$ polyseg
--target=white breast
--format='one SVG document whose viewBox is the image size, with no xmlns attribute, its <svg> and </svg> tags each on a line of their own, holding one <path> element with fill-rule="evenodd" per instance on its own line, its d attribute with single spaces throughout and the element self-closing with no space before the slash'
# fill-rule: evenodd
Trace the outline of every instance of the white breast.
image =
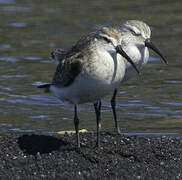
<svg viewBox="0 0 182 180">
<path fill-rule="evenodd" d="M 140 49 L 136 46 L 132 45 L 134 46 L 128 46 L 125 50 L 128 55 L 133 61 L 137 67 L 140 72 L 142 69 L 146 64 L 148 62 L 149 56 L 148 48 L 146 47 L 140 48 Z M 126 62 L 126 71 L 125 75 L 124 80 L 126 80 L 132 77 L 134 77 L 138 74 L 137 73 L 130 63 L 128 62 Z"/>
<path fill-rule="evenodd" d="M 61 88 L 58 88 L 54 86 L 51 87 L 51 91 L 60 99 L 64 101 L 68 101 L 72 103 L 77 104 L 88 102 L 94 102 L 101 99 L 102 98 L 106 95 L 113 92 L 115 88 L 119 87 L 125 73 L 125 65 L 124 61 L 120 55 L 117 55 L 117 57 L 113 56 L 105 51 L 99 51 L 95 53 L 95 58 L 92 58 L 92 61 L 85 62 L 84 66 L 82 71 L 70 86 Z"/>
</svg>

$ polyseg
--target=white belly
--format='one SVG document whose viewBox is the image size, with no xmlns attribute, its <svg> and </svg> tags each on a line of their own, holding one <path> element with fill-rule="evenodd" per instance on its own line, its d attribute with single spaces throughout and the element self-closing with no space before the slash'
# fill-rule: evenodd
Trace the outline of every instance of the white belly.
<svg viewBox="0 0 182 180">
<path fill-rule="evenodd" d="M 67 101 L 74 104 L 79 104 L 89 102 L 95 102 L 101 99 L 108 94 L 113 92 L 115 88 L 119 87 L 125 73 L 125 64 L 123 60 L 120 55 L 116 55 L 118 56 L 117 58 L 113 58 L 110 54 L 102 53 L 104 54 L 101 53 L 97 54 L 97 58 L 91 63 L 85 63 L 82 72 L 78 75 L 74 81 L 70 86 L 64 87 L 59 88 L 55 86 L 51 86 L 50 91 L 57 97 L 63 101 Z"/>
</svg>

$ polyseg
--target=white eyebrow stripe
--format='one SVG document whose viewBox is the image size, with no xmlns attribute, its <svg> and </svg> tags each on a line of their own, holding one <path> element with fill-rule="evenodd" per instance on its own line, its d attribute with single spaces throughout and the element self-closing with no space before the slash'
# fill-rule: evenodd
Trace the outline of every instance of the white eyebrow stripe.
<svg viewBox="0 0 182 180">
<path fill-rule="evenodd" d="M 109 41 L 110 39 L 110 41 L 113 45 L 114 46 L 118 45 L 117 44 L 116 40 L 112 37 L 111 37 L 106 34 L 101 33 L 100 36 L 107 38 Z"/>
<path fill-rule="evenodd" d="M 134 26 L 132 26 L 128 24 L 127 23 L 126 28 L 127 28 L 132 31 L 136 34 L 139 35 L 137 34 L 141 34 L 140 30 Z"/>
</svg>

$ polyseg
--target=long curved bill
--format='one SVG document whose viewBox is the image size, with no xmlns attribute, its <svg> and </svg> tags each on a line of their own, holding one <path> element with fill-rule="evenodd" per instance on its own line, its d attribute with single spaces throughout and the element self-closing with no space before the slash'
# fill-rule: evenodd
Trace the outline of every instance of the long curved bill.
<svg viewBox="0 0 182 180">
<path fill-rule="evenodd" d="M 151 39 L 146 39 L 145 42 L 145 46 L 149 48 L 150 48 L 155 52 L 161 57 L 165 64 L 168 64 L 168 62 L 160 52 L 156 47 L 150 40 Z"/>
<path fill-rule="evenodd" d="M 125 52 L 122 48 L 121 45 L 117 45 L 119 46 L 116 46 L 116 52 L 123 56 L 127 61 L 131 64 L 138 74 L 140 74 L 140 73 L 133 61 L 131 59 Z"/>
</svg>

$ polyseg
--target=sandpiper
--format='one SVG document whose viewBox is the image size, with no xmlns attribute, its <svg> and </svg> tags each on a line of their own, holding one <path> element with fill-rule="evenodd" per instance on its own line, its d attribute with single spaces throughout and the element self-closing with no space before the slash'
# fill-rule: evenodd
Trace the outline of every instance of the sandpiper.
<svg viewBox="0 0 182 180">
<path fill-rule="evenodd" d="M 140 70 L 145 66 L 148 61 L 149 57 L 149 53 L 148 48 L 150 48 L 158 54 L 167 65 L 167 61 L 160 52 L 154 45 L 150 40 L 151 35 L 151 31 L 149 26 L 143 22 L 142 21 L 134 20 L 129 20 L 119 27 L 115 27 L 116 31 L 119 31 L 121 36 L 121 46 L 125 53 L 133 60 L 134 64 L 136 64 L 137 68 Z M 113 91 L 113 95 L 111 101 L 111 105 L 115 122 L 115 128 L 118 133 L 120 133 L 120 129 L 117 121 L 116 110 L 115 111 L 116 102 L 117 88 Z M 69 50 L 59 49 L 55 49 L 51 54 L 53 59 L 60 61 L 61 61 L 66 58 L 66 55 Z M 126 67 L 126 71 L 123 81 L 127 80 L 132 77 L 136 77 L 136 71 L 132 68 L 130 63 L 129 63 L 125 60 Z"/>
<path fill-rule="evenodd" d="M 66 51 L 62 50 L 58 50 L 51 55 L 54 56 L 56 52 L 59 54 L 63 54 L 59 58 L 61 59 L 57 67 L 52 83 L 39 86 L 39 88 L 45 88 L 54 94 L 58 98 L 64 101 L 74 104 L 74 123 L 76 132 L 77 140 L 77 144 L 80 148 L 79 127 L 79 119 L 77 113 L 77 105 L 82 103 L 93 102 L 96 114 L 97 126 L 97 146 L 99 146 L 99 133 L 101 126 L 100 110 L 101 108 L 101 99 L 106 95 L 112 92 L 119 87 L 123 78 L 125 73 L 126 65 L 125 59 L 132 65 L 137 72 L 138 72 L 137 68 L 133 62 L 130 58 L 123 50 L 120 43 L 121 41 L 121 33 L 115 28 L 104 27 L 97 31 L 82 37 L 73 47 Z"/>
<path fill-rule="evenodd" d="M 134 20 L 129 20 L 119 27 L 119 29 L 121 36 L 121 45 L 123 49 L 126 53 L 133 61 L 134 63 L 140 71 L 145 66 L 148 61 L 149 57 L 149 53 L 148 48 L 152 49 L 155 52 L 161 57 L 164 62 L 164 63 L 168 64 L 167 60 L 164 57 L 156 47 L 150 40 L 151 36 L 151 31 L 149 26 L 143 22 L 142 21 Z M 116 100 L 117 89 L 115 89 L 111 101 L 111 105 L 115 122 L 115 127 L 118 133 L 120 133 L 120 129 L 117 122 L 116 110 L 115 109 L 116 103 L 115 98 Z M 129 63 L 125 61 L 126 65 L 126 72 L 123 81 L 127 80 L 132 77 L 136 77 L 136 74 Z"/>
</svg>

